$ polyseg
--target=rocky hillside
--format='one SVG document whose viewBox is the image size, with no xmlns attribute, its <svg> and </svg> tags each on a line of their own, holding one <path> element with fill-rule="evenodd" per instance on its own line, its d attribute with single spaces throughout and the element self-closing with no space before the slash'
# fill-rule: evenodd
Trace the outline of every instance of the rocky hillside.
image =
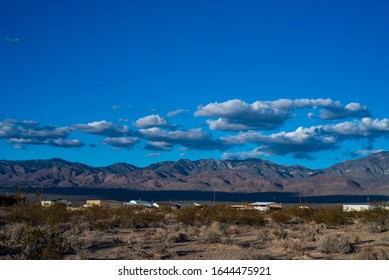
<svg viewBox="0 0 389 280">
<path fill-rule="evenodd" d="M 300 166 L 288 166 L 280 165 L 261 159 L 233 160 L 216 160 L 212 159 L 192 161 L 183 159 L 176 162 L 160 162 L 141 168 L 125 163 L 118 163 L 104 167 L 93 167 L 83 164 L 71 162 L 56 158 L 48 160 L 0 161 L 0 189 L 14 187 L 19 185 L 49 188 L 80 187 L 125 188 L 136 190 L 185 190 L 208 191 L 237 192 L 295 192 L 305 195 L 337 195 L 344 194 L 357 195 L 372 194 L 389 195 L 389 152 L 383 152 L 359 159 L 340 163 L 324 169 L 313 170 Z"/>
</svg>

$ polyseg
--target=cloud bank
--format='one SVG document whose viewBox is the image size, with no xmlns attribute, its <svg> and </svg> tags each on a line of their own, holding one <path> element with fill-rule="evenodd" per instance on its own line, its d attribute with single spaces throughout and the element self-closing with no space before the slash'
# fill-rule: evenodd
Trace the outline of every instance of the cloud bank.
<svg viewBox="0 0 389 280">
<path fill-rule="evenodd" d="M 79 133 L 101 137 L 100 142 L 115 149 L 142 149 L 149 150 L 153 154 L 167 153 L 176 150 L 214 151 L 223 152 L 222 158 L 240 158 L 282 155 L 290 155 L 296 158 L 312 159 L 315 152 L 335 150 L 342 148 L 345 141 L 356 140 L 362 140 L 369 144 L 368 148 L 364 147 L 347 153 L 352 156 L 360 156 L 382 150 L 374 149 L 372 144 L 376 139 L 389 136 L 389 119 L 371 118 L 371 113 L 366 106 L 359 103 L 353 102 L 343 105 L 338 101 L 320 99 L 280 99 L 273 101 L 257 101 L 250 103 L 238 99 L 234 99 L 223 102 L 216 102 L 198 106 L 192 119 L 186 118 L 187 124 L 172 125 L 164 118 L 157 114 L 148 115 L 133 121 L 127 117 L 118 119 L 120 121 L 131 122 L 135 129 L 131 129 L 127 126 L 103 120 L 86 123 L 72 124 L 67 126 L 43 125 L 38 122 L 30 120 L 21 121 L 10 119 L 0 120 L 0 138 L 9 143 L 16 149 L 24 149 L 29 145 L 45 145 L 64 148 L 81 148 L 86 145 L 80 140 L 73 137 L 75 133 Z M 289 127 L 301 121 L 302 117 L 306 119 L 306 124 L 316 123 L 320 125 L 306 127 L 301 124 L 294 130 L 286 130 L 281 127 L 287 122 Z M 190 111 L 185 109 L 178 109 L 165 114 L 171 117 Z M 195 121 L 205 116 L 205 128 L 194 127 Z M 237 152 L 229 152 L 230 149 L 241 150 Z M 297 118 L 299 110 L 304 112 Z M 120 109 L 114 105 L 112 109 Z"/>
<path fill-rule="evenodd" d="M 198 106 L 197 111 L 193 114 L 198 117 L 210 117 L 218 119 L 208 119 L 206 122 L 211 130 L 236 131 L 259 130 L 273 130 L 277 129 L 289 119 L 293 117 L 293 111 L 300 109 L 320 109 L 320 118 L 325 120 L 332 119 L 341 119 L 355 117 L 361 117 L 370 116 L 370 112 L 366 107 L 358 103 L 350 103 L 343 107 L 338 101 L 335 102 L 330 99 L 298 99 L 294 100 L 286 99 L 281 99 L 274 101 L 256 101 L 250 104 L 238 99 L 234 99 L 220 103 L 216 102 L 203 106 Z M 314 115 L 310 114 L 311 118 Z"/>
</svg>

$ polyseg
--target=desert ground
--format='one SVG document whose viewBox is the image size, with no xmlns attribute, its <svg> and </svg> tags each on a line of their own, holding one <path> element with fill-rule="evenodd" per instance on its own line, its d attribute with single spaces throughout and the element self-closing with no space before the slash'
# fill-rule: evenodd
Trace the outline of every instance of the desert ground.
<svg viewBox="0 0 389 280">
<path fill-rule="evenodd" d="M 87 209 L 68 209 L 60 205 L 47 207 L 36 205 L 19 205 L 0 208 L 0 259 L 99 259 L 103 260 L 122 259 L 146 260 L 159 259 L 206 260 L 234 259 L 239 260 L 268 259 L 284 260 L 301 259 L 332 259 L 365 260 L 389 259 L 389 210 L 380 209 L 358 212 L 343 212 L 340 207 L 306 208 L 288 207 L 275 211 L 261 212 L 257 210 L 237 210 L 225 205 L 219 205 L 211 207 L 182 209 L 148 209 L 137 207 L 91 207 Z"/>
</svg>

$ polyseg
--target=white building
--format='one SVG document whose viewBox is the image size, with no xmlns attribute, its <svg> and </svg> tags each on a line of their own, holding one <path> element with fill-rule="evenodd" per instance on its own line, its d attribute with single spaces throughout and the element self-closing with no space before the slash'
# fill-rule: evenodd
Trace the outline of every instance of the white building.
<svg viewBox="0 0 389 280">
<path fill-rule="evenodd" d="M 271 209 L 275 210 L 276 209 L 282 209 L 282 205 L 280 203 L 272 202 L 255 202 L 248 205 L 254 209 L 261 211 L 267 211 Z"/>
<path fill-rule="evenodd" d="M 42 200 L 41 203 L 42 206 L 50 206 L 56 204 L 62 204 L 67 206 L 68 207 L 72 206 L 72 202 L 68 201 L 70 200 L 62 199 L 62 198 L 60 199 L 46 200 Z"/>
<path fill-rule="evenodd" d="M 352 211 L 356 211 L 371 210 L 373 208 L 371 204 L 346 204 L 348 205 L 343 205 L 343 211 L 349 212 Z"/>
</svg>

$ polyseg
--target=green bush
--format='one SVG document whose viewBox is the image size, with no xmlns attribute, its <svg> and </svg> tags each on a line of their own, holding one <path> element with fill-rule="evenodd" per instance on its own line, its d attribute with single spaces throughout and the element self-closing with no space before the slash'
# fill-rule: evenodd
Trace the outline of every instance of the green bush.
<svg viewBox="0 0 389 280">
<path fill-rule="evenodd" d="M 313 214 L 312 219 L 314 221 L 317 223 L 323 223 L 330 226 L 336 226 L 349 224 L 351 222 L 350 220 L 351 214 L 343 211 L 342 207 L 334 207 L 330 208 L 324 208 L 316 209 Z"/>
<path fill-rule="evenodd" d="M 278 223 L 287 223 L 293 220 L 294 217 L 291 212 L 286 209 L 280 209 L 282 210 L 273 211 L 270 215 L 273 220 Z"/>
<path fill-rule="evenodd" d="M 61 204 L 56 204 L 46 207 L 44 207 L 38 204 L 24 204 L 12 207 L 10 213 L 6 216 L 5 221 L 8 223 L 25 223 L 32 226 L 35 226 L 47 224 L 52 225 L 64 222 L 68 222 L 70 219 L 70 214 L 66 208 L 66 206 Z"/>
<path fill-rule="evenodd" d="M 216 205 L 218 206 L 199 208 L 190 208 L 182 209 L 176 213 L 176 217 L 177 221 L 189 225 L 208 225 L 213 222 L 217 222 L 229 224 L 246 225 L 261 225 L 265 222 L 264 214 L 259 211 L 250 209 L 246 209 L 242 210 L 232 208 L 226 205 Z"/>
</svg>

